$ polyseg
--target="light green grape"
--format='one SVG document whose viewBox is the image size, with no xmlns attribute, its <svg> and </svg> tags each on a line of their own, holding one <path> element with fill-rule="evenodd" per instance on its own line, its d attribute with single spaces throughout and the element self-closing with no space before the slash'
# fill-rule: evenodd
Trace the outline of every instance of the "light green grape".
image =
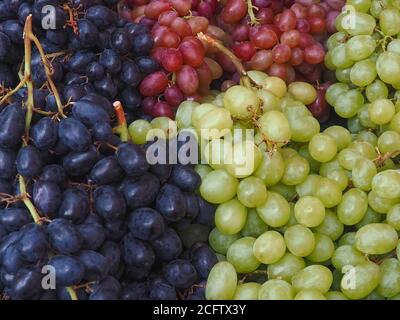
<svg viewBox="0 0 400 320">
<path fill-rule="evenodd" d="M 336 154 L 338 149 L 335 140 L 330 136 L 326 134 L 321 133 L 312 137 L 312 139 L 310 140 L 308 148 L 311 155 L 314 159 L 320 162 L 327 162 L 334 158 Z"/>
<path fill-rule="evenodd" d="M 232 146 L 231 142 L 224 139 L 213 139 L 205 145 L 203 154 L 205 159 L 211 168 L 216 169 L 223 169 L 225 165 L 225 158 L 227 158 L 227 155 L 232 153 Z"/>
<path fill-rule="evenodd" d="M 335 125 L 327 128 L 323 131 L 323 133 L 329 136 L 335 141 L 338 151 L 339 151 L 345 148 L 351 143 L 352 139 L 350 132 L 345 128 L 340 126 Z"/>
<path fill-rule="evenodd" d="M 230 113 L 234 118 L 243 120 L 250 119 L 258 112 L 260 105 L 260 100 L 254 91 L 241 85 L 236 85 L 231 87 L 225 92 L 224 99 L 224 106 Z"/>
<path fill-rule="evenodd" d="M 223 234 L 216 228 L 215 228 L 210 232 L 209 237 L 209 243 L 213 250 L 220 254 L 225 255 L 226 255 L 228 249 L 231 245 L 233 243 L 240 238 L 240 234 L 236 234 L 230 235 Z"/>
<path fill-rule="evenodd" d="M 239 239 L 232 243 L 227 252 L 226 258 L 228 262 L 230 262 L 238 273 L 250 273 L 258 269 L 260 263 L 253 253 L 253 246 L 256 239 L 252 237 L 244 237 Z"/>
<path fill-rule="evenodd" d="M 389 210 L 386 216 L 386 220 L 388 224 L 392 226 L 396 231 L 400 231 L 400 204 L 397 204 L 392 207 Z"/>
<path fill-rule="evenodd" d="M 267 197 L 267 190 L 263 181 L 259 178 L 250 176 L 241 180 L 238 186 L 237 192 L 237 196 L 240 202 L 246 206 L 251 208 L 256 207 L 262 205 L 266 201 Z"/>
<path fill-rule="evenodd" d="M 249 282 L 245 283 L 239 283 L 237 286 L 236 291 L 234 295 L 233 300 L 258 300 L 258 298 L 259 290 L 261 286 L 259 283 L 253 282 Z"/>
<path fill-rule="evenodd" d="M 376 67 L 378 75 L 383 82 L 390 84 L 396 84 L 400 82 L 400 55 L 396 53 L 385 51 L 387 52 L 380 53 L 376 63 Z"/>
<path fill-rule="evenodd" d="M 368 207 L 368 208 L 362 220 L 355 225 L 357 229 L 359 229 L 365 225 L 372 223 L 378 223 L 382 221 L 382 219 L 383 215 L 373 210 L 372 208 Z"/>
<path fill-rule="evenodd" d="M 304 158 L 300 156 L 296 156 L 284 160 L 285 168 L 284 173 L 281 180 L 282 183 L 288 185 L 296 185 L 303 182 L 309 174 L 310 168 L 308 161 Z"/>
<path fill-rule="evenodd" d="M 371 208 L 377 212 L 382 214 L 387 213 L 392 206 L 399 202 L 400 202 L 400 199 L 398 198 L 391 199 L 378 196 L 377 192 L 371 191 L 370 191 L 368 195 L 368 203 Z"/>
<path fill-rule="evenodd" d="M 247 216 L 247 208 L 236 198 L 228 201 L 218 206 L 215 212 L 215 224 L 219 231 L 224 234 L 232 235 L 240 232 L 243 228 L 246 222 Z"/>
<path fill-rule="evenodd" d="M 317 185 L 318 185 L 320 179 L 322 179 L 320 175 L 315 174 L 311 174 L 307 176 L 306 180 L 296 186 L 296 190 L 297 194 L 301 197 L 306 196 L 310 196 L 314 195 L 317 189 Z"/>
<path fill-rule="evenodd" d="M 253 248 L 254 255 L 261 263 L 268 264 L 274 263 L 280 260 L 284 255 L 286 251 L 286 246 L 285 241 L 283 237 L 279 232 L 275 231 L 267 231 L 260 235 L 255 241 Z"/>
<path fill-rule="evenodd" d="M 344 43 L 347 39 L 348 35 L 344 32 L 339 32 L 341 31 L 337 32 L 336 32 L 329 36 L 326 43 L 328 50 L 331 51 L 332 49 L 340 44 Z"/>
<path fill-rule="evenodd" d="M 334 106 L 339 96 L 340 96 L 349 90 L 349 86 L 347 84 L 341 83 L 334 83 L 327 89 L 325 97 L 327 101 L 330 105 Z"/>
<path fill-rule="evenodd" d="M 393 8 L 389 8 L 391 9 L 385 9 L 380 13 L 379 20 L 379 25 L 382 32 L 387 36 L 392 36 L 398 34 L 400 31 L 400 13 L 397 9 Z"/>
<path fill-rule="evenodd" d="M 398 133 L 400 133 L 400 112 L 397 112 L 393 117 L 390 123 L 390 129 L 397 132 Z"/>
<path fill-rule="evenodd" d="M 368 191 L 371 190 L 371 186 L 373 177 L 377 174 L 377 170 L 375 164 L 370 160 L 365 158 L 361 158 L 357 160 L 355 165 L 352 170 L 352 181 L 355 187 L 360 189 L 364 191 Z"/>
<path fill-rule="evenodd" d="M 376 146 L 377 144 L 378 139 L 376 135 L 372 132 L 371 131 L 363 130 L 356 136 L 356 141 L 362 141 L 367 142 L 373 146 Z"/>
<path fill-rule="evenodd" d="M 319 291 L 315 289 L 303 289 L 296 294 L 295 299 L 296 300 L 326 300 L 326 297 Z"/>
<path fill-rule="evenodd" d="M 327 267 L 320 265 L 310 265 L 305 268 L 296 274 L 292 279 L 292 285 L 295 291 L 298 292 L 305 289 L 312 289 L 317 290 L 322 293 L 327 293 L 332 284 L 333 280 L 333 276 L 331 271 Z"/>
<path fill-rule="evenodd" d="M 273 191 L 269 191 L 267 199 L 262 205 L 256 208 L 258 214 L 261 219 L 268 225 L 274 228 L 284 226 L 288 221 L 290 217 L 290 207 L 288 201 L 281 195 Z"/>
<path fill-rule="evenodd" d="M 326 208 L 330 208 L 334 207 L 340 203 L 342 199 L 342 190 L 339 184 L 335 181 L 329 178 L 321 177 L 317 182 L 315 188 L 314 196 L 318 198 L 323 204 Z"/>
<path fill-rule="evenodd" d="M 366 59 L 356 62 L 352 67 L 350 73 L 350 79 L 353 84 L 357 86 L 363 87 L 368 85 L 372 83 L 375 79 L 377 75 L 375 64 L 371 59 Z"/>
<path fill-rule="evenodd" d="M 338 245 L 341 246 L 346 245 L 350 245 L 354 246 L 356 242 L 356 237 L 355 239 L 356 233 L 357 232 L 348 232 L 344 234 L 343 235 L 339 240 Z"/>
<path fill-rule="evenodd" d="M 312 116 L 306 116 L 299 118 L 289 118 L 292 135 L 291 141 L 295 142 L 307 142 L 316 134 L 320 131 L 320 125 L 317 119 Z"/>
<path fill-rule="evenodd" d="M 286 117 L 283 112 L 272 110 L 273 111 L 268 111 L 263 114 L 258 120 L 260 128 L 259 129 L 262 134 L 270 141 L 278 144 L 284 144 L 291 139 L 291 131 L 288 119 Z"/>
<path fill-rule="evenodd" d="M 197 164 L 195 167 L 195 171 L 199 174 L 202 179 L 209 173 L 212 171 L 213 171 L 211 167 L 207 165 L 201 164 Z"/>
<path fill-rule="evenodd" d="M 367 210 L 368 206 L 367 197 L 366 193 L 361 190 L 353 188 L 346 192 L 343 196 L 342 200 L 339 204 L 337 208 L 337 215 L 339 220 L 345 225 L 353 225 L 361 221 L 365 214 Z"/>
<path fill-rule="evenodd" d="M 308 105 L 315 101 L 317 97 L 317 92 L 315 88 L 310 84 L 305 82 L 295 81 L 291 83 L 290 83 L 288 87 L 288 93 L 290 93 L 296 100 L 301 102 L 306 105 Z"/>
<path fill-rule="evenodd" d="M 400 135 L 398 132 L 394 131 L 385 131 L 379 136 L 377 144 L 378 146 L 379 151 L 383 154 L 387 153 L 396 152 L 400 151 Z"/>
<path fill-rule="evenodd" d="M 244 236 L 257 237 L 263 233 L 268 230 L 268 226 L 263 222 L 257 213 L 258 212 L 254 209 L 249 209 L 248 212 L 246 223 L 242 230 L 241 229 L 241 234 Z"/>
<path fill-rule="evenodd" d="M 363 253 L 357 250 L 354 246 L 350 245 L 342 245 L 337 248 L 336 249 L 333 254 L 331 260 L 334 267 L 341 272 L 345 266 L 355 266 L 366 261 L 366 258 Z"/>
<path fill-rule="evenodd" d="M 387 85 L 382 81 L 378 79 L 372 83 L 367 86 L 365 92 L 367 98 L 369 102 L 372 102 L 379 99 L 386 99 L 388 96 L 389 91 Z"/>
<path fill-rule="evenodd" d="M 388 99 L 379 99 L 374 101 L 369 105 L 369 106 L 368 110 L 369 116 L 372 122 L 376 124 L 381 125 L 388 123 L 391 121 L 395 113 L 395 109 L 394 105 L 392 101 Z"/>
<path fill-rule="evenodd" d="M 230 132 L 233 126 L 233 121 L 231 115 L 229 111 L 223 108 L 218 108 L 211 110 L 204 114 L 202 116 L 199 120 L 195 128 L 202 138 L 210 140 L 212 139 L 216 139 L 220 138 L 224 136 Z"/>
<path fill-rule="evenodd" d="M 286 185 L 281 183 L 278 183 L 277 185 L 271 186 L 269 190 L 279 194 L 284 197 L 287 201 L 290 201 L 296 197 L 296 191 L 295 186 Z"/>
<path fill-rule="evenodd" d="M 325 217 L 325 208 L 321 200 L 316 197 L 312 196 L 305 196 L 300 198 L 299 198 L 295 205 L 294 210 L 296 219 L 299 223 L 304 225 L 308 227 L 315 227 L 321 224 Z"/>
<path fill-rule="evenodd" d="M 312 253 L 314 249 L 315 245 L 315 240 L 314 235 L 310 229 L 302 225 L 298 224 L 286 229 L 284 236 L 285 242 L 288 249 L 291 253 L 298 257 L 305 257 Z"/>
<path fill-rule="evenodd" d="M 216 204 L 223 203 L 233 198 L 236 194 L 238 184 L 238 180 L 234 177 L 229 174 L 224 170 L 219 169 L 211 172 L 206 175 L 202 181 L 200 188 L 200 193 L 203 198 L 207 201 Z"/>
<path fill-rule="evenodd" d="M 344 30 L 348 32 L 351 36 L 362 35 L 371 35 L 374 31 L 376 24 L 375 18 L 368 14 L 355 11 L 357 12 L 349 12 L 341 13 L 336 20 L 336 26 L 340 27 L 336 29 L 340 31 Z"/>
<path fill-rule="evenodd" d="M 356 61 L 360 61 L 367 58 L 374 52 L 376 47 L 376 43 L 372 36 L 368 35 L 359 35 L 353 37 L 349 39 L 345 45 L 346 50 L 346 54 L 351 60 Z"/>
<path fill-rule="evenodd" d="M 162 139 L 171 139 L 175 137 L 177 133 L 177 127 L 176 122 L 167 117 L 158 117 L 156 118 L 155 118 L 150 122 L 151 128 L 147 133 L 147 140 L 150 141 L 154 138 L 158 137 Z"/>
<path fill-rule="evenodd" d="M 359 118 L 357 117 L 353 117 L 347 120 L 347 126 L 348 130 L 352 133 L 355 134 L 365 129 L 362 125 Z M 360 108 L 356 109 L 359 110 L 360 110 Z"/>
<path fill-rule="evenodd" d="M 314 228 L 313 227 L 313 231 L 318 233 L 323 234 L 329 237 L 334 241 L 338 239 L 343 233 L 344 227 L 344 225 L 340 222 L 335 213 L 330 210 L 327 209 L 325 212 L 325 218 L 323 222 L 318 226 Z"/>
<path fill-rule="evenodd" d="M 347 84 L 350 84 L 351 82 L 350 74 L 352 69 L 352 67 L 348 67 L 348 68 L 341 69 L 337 69 L 335 70 L 335 74 L 337 81 Z"/>
<path fill-rule="evenodd" d="M 364 98 L 360 91 L 355 89 L 352 89 L 345 92 L 341 95 L 337 97 L 334 107 L 336 113 L 343 118 L 350 118 L 354 117 L 364 104 Z"/>
<path fill-rule="evenodd" d="M 130 137 L 131 137 L 133 143 L 138 144 L 142 144 L 146 143 L 147 139 L 147 135 L 148 133 L 152 128 L 149 122 L 145 120 L 139 119 L 131 123 L 128 128 Z"/>
<path fill-rule="evenodd" d="M 187 128 L 191 126 L 192 124 L 192 113 L 195 108 L 200 104 L 194 101 L 183 101 L 179 106 L 176 113 L 175 117 L 177 124 L 178 128 L 182 129 L 183 128 Z"/>
<path fill-rule="evenodd" d="M 311 174 L 312 173 L 318 173 L 320 167 L 320 163 L 314 159 L 312 157 L 310 153 L 309 152 L 308 147 L 307 145 L 303 145 L 298 151 L 298 154 L 304 158 L 306 159 L 309 164 Z"/>
<path fill-rule="evenodd" d="M 208 277 L 205 293 L 206 300 L 228 300 L 233 298 L 236 291 L 237 283 L 237 275 L 236 271 L 233 266 L 229 262 L 223 261 L 224 262 L 219 262 L 213 266 Z"/>
<path fill-rule="evenodd" d="M 385 198 L 391 199 L 395 199 L 400 197 L 400 173 L 395 170 L 388 170 L 377 173 L 372 181 L 372 190 L 379 196 Z"/>
<path fill-rule="evenodd" d="M 287 282 L 283 280 L 275 279 L 271 279 L 273 280 L 269 280 L 262 285 L 259 290 L 259 294 L 258 299 L 261 300 L 293 300 L 294 296 L 294 292 L 292 286 Z"/>
<path fill-rule="evenodd" d="M 385 260 L 381 263 L 379 267 L 381 276 L 379 284 L 376 289 L 377 293 L 378 293 L 384 297 L 389 298 L 394 296 L 400 293 L 400 261 L 394 258 L 390 258 Z"/>
<path fill-rule="evenodd" d="M 353 141 L 349 146 L 350 149 L 354 149 L 355 150 L 362 156 L 368 159 L 374 160 L 377 156 L 377 153 L 374 147 L 374 146 L 367 142 L 363 141 Z"/>
<path fill-rule="evenodd" d="M 358 160 L 363 158 L 362 157 L 357 150 L 350 148 L 346 148 L 342 150 L 341 150 L 338 155 L 338 161 L 341 166 L 345 169 L 348 170 L 352 170 L 355 166 Z"/>
<path fill-rule="evenodd" d="M 358 250 L 364 253 L 369 254 L 384 254 L 389 252 L 395 249 L 397 245 L 398 240 L 398 236 L 396 230 L 390 225 L 382 223 L 373 223 L 364 226 L 356 232 L 356 246 Z"/>
<path fill-rule="evenodd" d="M 243 178 L 251 175 L 257 168 L 260 164 L 263 158 L 261 150 L 255 145 L 253 141 L 249 140 L 246 140 L 241 142 L 235 143 L 232 148 L 232 153 L 225 154 L 225 168 L 228 172 L 228 173 L 237 178 Z"/>
<path fill-rule="evenodd" d="M 279 98 L 269 91 L 261 89 L 257 90 L 257 95 L 259 99 L 261 99 L 263 107 L 263 112 L 271 111 L 272 110 L 281 111 L 281 102 Z"/>
<path fill-rule="evenodd" d="M 335 249 L 334 243 L 333 243 L 332 239 L 327 236 L 323 234 L 316 233 L 314 234 L 315 242 L 315 247 L 312 253 L 308 256 L 307 255 L 307 259 L 313 262 L 319 263 L 321 262 L 328 261 L 331 257 Z"/>
<path fill-rule="evenodd" d="M 327 299 L 328 300 L 348 300 L 348 299 L 344 294 L 339 291 L 330 291 L 326 293 L 325 296 Z"/>
<path fill-rule="evenodd" d="M 194 107 L 191 113 L 191 123 L 194 128 L 199 127 L 199 122 L 200 120 L 203 116 L 204 115 L 210 111 L 215 110 L 217 107 L 214 105 L 210 103 L 203 103 Z M 188 119 L 187 122 L 189 121 Z"/>
<path fill-rule="evenodd" d="M 284 173 L 285 167 L 283 159 L 280 152 L 276 151 L 271 154 L 269 153 L 264 153 L 261 163 L 257 169 L 254 173 L 254 175 L 262 180 L 267 187 L 274 185 L 280 181 Z"/>
<path fill-rule="evenodd" d="M 344 44 L 339 44 L 330 51 L 332 64 L 333 63 L 337 68 L 342 69 L 344 69 L 350 67 L 354 64 L 354 62 L 347 54 L 346 45 Z"/>
<path fill-rule="evenodd" d="M 280 260 L 276 262 L 269 265 L 267 270 L 268 274 L 268 279 L 281 279 L 286 281 L 291 282 L 293 276 L 299 272 L 307 266 L 303 258 L 294 255 L 290 253 L 286 253 Z"/>
</svg>

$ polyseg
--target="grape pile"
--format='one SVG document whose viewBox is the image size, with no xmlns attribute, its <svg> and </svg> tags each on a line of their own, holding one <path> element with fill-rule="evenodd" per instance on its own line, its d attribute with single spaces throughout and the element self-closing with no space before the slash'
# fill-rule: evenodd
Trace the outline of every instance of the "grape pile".
<svg viewBox="0 0 400 320">
<path fill-rule="evenodd" d="M 25 26 L 25 63 L 22 72 L 28 92 L 26 102 L 17 101 L 6 105 L 0 114 L 0 206 L 0 287 L 3 299 L 72 299 L 108 300 L 113 299 L 204 299 L 204 281 L 217 258 L 206 242 L 213 223 L 215 207 L 194 193 L 200 183 L 200 176 L 189 165 L 149 164 L 146 158 L 146 148 L 130 142 L 124 111 L 120 102 L 111 103 L 104 97 L 88 94 L 75 101 L 68 117 L 62 108 L 55 114 L 44 114 L 34 99 L 34 89 L 30 79 L 31 66 L 29 54 L 37 39 L 31 31 L 32 16 L 28 16 Z M 42 280 L 49 270 L 55 270 L 55 288 L 42 288 Z M 152 124 L 157 129 L 157 121 Z"/>
</svg>

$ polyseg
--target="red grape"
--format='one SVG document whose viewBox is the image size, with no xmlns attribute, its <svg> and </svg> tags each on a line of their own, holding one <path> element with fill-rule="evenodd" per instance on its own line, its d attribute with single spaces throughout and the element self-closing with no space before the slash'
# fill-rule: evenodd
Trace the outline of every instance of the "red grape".
<svg viewBox="0 0 400 320">
<path fill-rule="evenodd" d="M 238 23 L 242 18 L 244 18 L 247 13 L 247 5 L 245 1 L 243 0 L 228 0 L 223 8 L 222 13 L 222 18 L 225 23 L 232 24 Z"/>
<path fill-rule="evenodd" d="M 312 34 L 316 34 L 324 32 L 326 29 L 326 20 L 325 22 L 324 18 L 316 17 L 309 17 L 308 20 L 310 27 L 310 33 Z"/>
<path fill-rule="evenodd" d="M 271 50 L 258 50 L 254 55 L 246 64 L 247 68 L 261 71 L 264 71 L 270 67 L 273 62 L 272 54 Z"/>
<path fill-rule="evenodd" d="M 182 38 L 190 36 L 192 36 L 192 31 L 191 27 L 187 21 L 180 17 L 176 17 L 172 22 L 170 26 L 171 30 L 175 32 Z"/>
<path fill-rule="evenodd" d="M 302 49 L 298 48 L 293 48 L 292 51 L 290 62 L 291 65 L 295 66 L 299 65 L 303 62 L 304 58 L 304 54 Z"/>
<path fill-rule="evenodd" d="M 179 51 L 181 52 L 183 59 L 184 64 L 187 64 L 193 67 L 198 67 L 203 62 L 204 56 L 205 54 L 203 45 L 199 39 L 192 37 L 188 37 L 183 40 L 179 47 Z"/>
<path fill-rule="evenodd" d="M 142 108 L 144 113 L 150 115 L 152 114 L 152 109 L 155 104 L 158 101 L 155 98 L 151 97 L 145 97 L 142 102 Z"/>
<path fill-rule="evenodd" d="M 185 16 L 189 14 L 191 7 L 191 2 L 186 0 L 169 0 L 173 8 L 177 11 L 180 16 Z"/>
<path fill-rule="evenodd" d="M 308 33 L 310 30 L 310 26 L 309 22 L 305 19 L 298 19 L 296 25 L 296 29 L 301 32 L 304 33 Z"/>
<path fill-rule="evenodd" d="M 235 55 L 239 58 L 244 61 L 246 61 L 250 60 L 252 56 L 256 53 L 256 50 L 254 46 L 251 42 L 247 41 L 242 41 L 244 42 L 236 43 L 232 48 Z"/>
<path fill-rule="evenodd" d="M 289 61 L 291 57 L 291 50 L 289 46 L 285 44 L 277 44 L 272 50 L 272 57 L 274 62 L 280 64 L 285 63 Z"/>
<path fill-rule="evenodd" d="M 149 75 L 144 78 L 140 85 L 140 93 L 144 96 L 156 96 L 162 93 L 166 88 L 168 84 L 168 79 L 164 72 L 159 71 L 153 73 Z"/>
<path fill-rule="evenodd" d="M 161 25 L 166 26 L 170 26 L 173 20 L 177 17 L 178 17 L 178 13 L 175 11 L 171 11 L 170 10 L 162 12 L 158 18 L 158 23 Z"/>
<path fill-rule="evenodd" d="M 322 6 L 316 3 L 313 3 L 308 9 L 308 16 L 310 17 L 314 17 L 325 18 L 326 14 L 326 13 L 323 7 L 320 7 Z"/>
<path fill-rule="evenodd" d="M 291 30 L 283 33 L 280 38 L 280 42 L 287 45 L 291 48 L 295 48 L 295 47 L 299 46 L 300 42 L 300 32 L 297 30 Z"/>
<path fill-rule="evenodd" d="M 301 33 L 300 36 L 300 48 L 304 50 L 305 48 L 310 46 L 314 44 L 314 39 L 310 34 L 306 33 Z"/>
<path fill-rule="evenodd" d="M 269 24 L 273 22 L 273 18 L 274 14 L 272 9 L 270 8 L 263 8 L 256 12 L 256 17 L 258 20 L 260 24 Z"/>
<path fill-rule="evenodd" d="M 276 24 L 281 31 L 286 31 L 294 29 L 296 26 L 296 16 L 292 10 L 288 9 L 285 9 L 280 15 L 278 20 Z"/>
<path fill-rule="evenodd" d="M 171 4 L 169 2 L 163 1 L 151 1 L 146 7 L 144 11 L 144 13 L 146 16 L 147 17 L 154 20 L 158 19 L 158 18 L 162 12 L 164 12 L 170 9 L 171 8 Z"/>
<path fill-rule="evenodd" d="M 212 81 L 212 73 L 207 63 L 203 62 L 196 70 L 198 76 L 199 82 L 199 92 L 201 95 L 205 95 L 208 93 L 209 87 Z"/>
<path fill-rule="evenodd" d="M 166 48 L 163 52 L 162 54 L 162 58 L 161 63 L 164 69 L 170 72 L 174 72 L 178 71 L 182 68 L 183 62 L 183 58 L 181 52 L 177 49 L 171 48 Z"/>
<path fill-rule="evenodd" d="M 174 113 L 173 109 L 167 102 L 163 101 L 159 101 L 155 103 L 151 109 L 151 115 L 155 117 L 168 117 L 172 119 L 174 118 Z"/>
<path fill-rule="evenodd" d="M 271 30 L 264 28 L 260 28 L 256 29 L 257 31 L 250 33 L 250 40 L 253 45 L 259 48 L 263 49 L 267 49 L 271 48 L 277 44 L 278 42 L 278 38 L 275 32 Z"/>
<path fill-rule="evenodd" d="M 242 25 L 238 25 L 234 30 L 231 36 L 233 41 L 245 41 L 249 39 L 249 33 L 250 27 L 246 24 L 240 24 Z"/>
<path fill-rule="evenodd" d="M 192 95 L 196 93 L 198 89 L 199 85 L 199 79 L 196 70 L 192 67 L 188 65 L 184 65 L 180 71 L 176 73 L 176 82 L 181 91 L 186 95 Z"/>
<path fill-rule="evenodd" d="M 321 44 L 317 43 L 303 49 L 305 50 L 304 51 L 304 58 L 305 62 L 312 64 L 315 64 L 322 63 L 324 59 L 324 55 L 325 55 L 324 49 Z"/>
<path fill-rule="evenodd" d="M 285 81 L 287 80 L 287 72 L 285 64 L 281 64 L 273 63 L 268 69 L 267 71 L 268 75 L 278 77 Z"/>
<path fill-rule="evenodd" d="M 317 88 L 317 97 L 315 101 L 311 104 L 308 107 L 314 117 L 316 117 L 319 121 L 323 122 L 327 120 L 328 120 L 329 116 L 330 107 L 328 105 L 325 99 L 325 90 L 321 88 Z"/>
<path fill-rule="evenodd" d="M 302 5 L 298 3 L 294 3 L 290 8 L 295 14 L 297 19 L 305 19 L 307 16 L 308 12 L 307 7 L 305 7 Z"/>
<path fill-rule="evenodd" d="M 178 87 L 177 85 L 172 85 L 168 87 L 167 87 L 165 91 L 164 92 L 164 97 L 166 101 L 170 106 L 175 107 L 179 106 L 180 103 L 184 100 L 184 96 L 182 92 Z"/>
<path fill-rule="evenodd" d="M 208 19 L 198 16 L 193 16 L 187 20 L 192 30 L 192 34 L 195 35 L 200 32 L 206 32 L 209 24 Z"/>
</svg>

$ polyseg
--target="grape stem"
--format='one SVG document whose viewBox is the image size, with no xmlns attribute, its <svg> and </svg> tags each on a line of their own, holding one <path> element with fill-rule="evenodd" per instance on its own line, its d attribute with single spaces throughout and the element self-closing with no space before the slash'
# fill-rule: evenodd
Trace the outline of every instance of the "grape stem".
<svg viewBox="0 0 400 320">
<path fill-rule="evenodd" d="M 127 124 L 123 107 L 120 101 L 115 101 L 113 104 L 115 111 L 118 123 L 118 126 L 114 129 L 115 133 L 116 131 L 120 136 L 121 141 L 126 142 L 129 140 L 129 135 L 128 131 Z"/>
<path fill-rule="evenodd" d="M 197 34 L 197 37 L 201 40 L 205 41 L 220 51 L 227 56 L 228 56 L 235 66 L 238 72 L 241 76 L 241 80 L 242 80 L 244 86 L 248 88 L 252 88 L 251 82 L 245 69 L 239 58 L 236 57 L 231 51 L 218 41 L 215 39 L 207 35 L 202 32 L 201 32 Z"/>
<path fill-rule="evenodd" d="M 73 300 L 78 300 L 77 294 L 76 294 L 75 290 L 71 287 L 66 287 L 66 289 L 72 301 Z"/>
<path fill-rule="evenodd" d="M 258 9 L 258 7 L 254 6 L 252 2 L 252 0 L 247 0 L 248 15 L 250 19 L 250 25 L 254 26 L 255 25 L 259 24 L 259 19 L 257 19 L 254 13 L 253 9 L 257 11 Z"/>
<path fill-rule="evenodd" d="M 384 166 L 385 162 L 389 159 L 394 158 L 400 155 L 400 150 L 396 150 L 398 151 L 389 152 L 382 154 L 381 155 L 378 151 L 378 156 L 374 161 L 377 166 L 380 167 Z"/>
<path fill-rule="evenodd" d="M 32 217 L 32 218 L 36 224 L 42 224 L 41 218 L 38 212 L 29 198 L 26 191 L 26 186 L 25 179 L 20 174 L 19 179 L 19 187 L 22 201 L 23 201 L 25 205 L 28 209 Z"/>
</svg>

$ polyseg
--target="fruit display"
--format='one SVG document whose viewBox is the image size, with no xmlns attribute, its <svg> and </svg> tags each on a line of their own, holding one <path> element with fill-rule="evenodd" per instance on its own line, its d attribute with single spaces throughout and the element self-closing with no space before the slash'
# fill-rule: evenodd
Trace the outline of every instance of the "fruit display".
<svg viewBox="0 0 400 320">
<path fill-rule="evenodd" d="M 400 51 L 399 46 L 400 6 L 397 1 L 367 0 L 221 0 L 7 0 L 0 2 L 0 300 L 390 300 L 400 300 L 400 99 Z"/>
</svg>

